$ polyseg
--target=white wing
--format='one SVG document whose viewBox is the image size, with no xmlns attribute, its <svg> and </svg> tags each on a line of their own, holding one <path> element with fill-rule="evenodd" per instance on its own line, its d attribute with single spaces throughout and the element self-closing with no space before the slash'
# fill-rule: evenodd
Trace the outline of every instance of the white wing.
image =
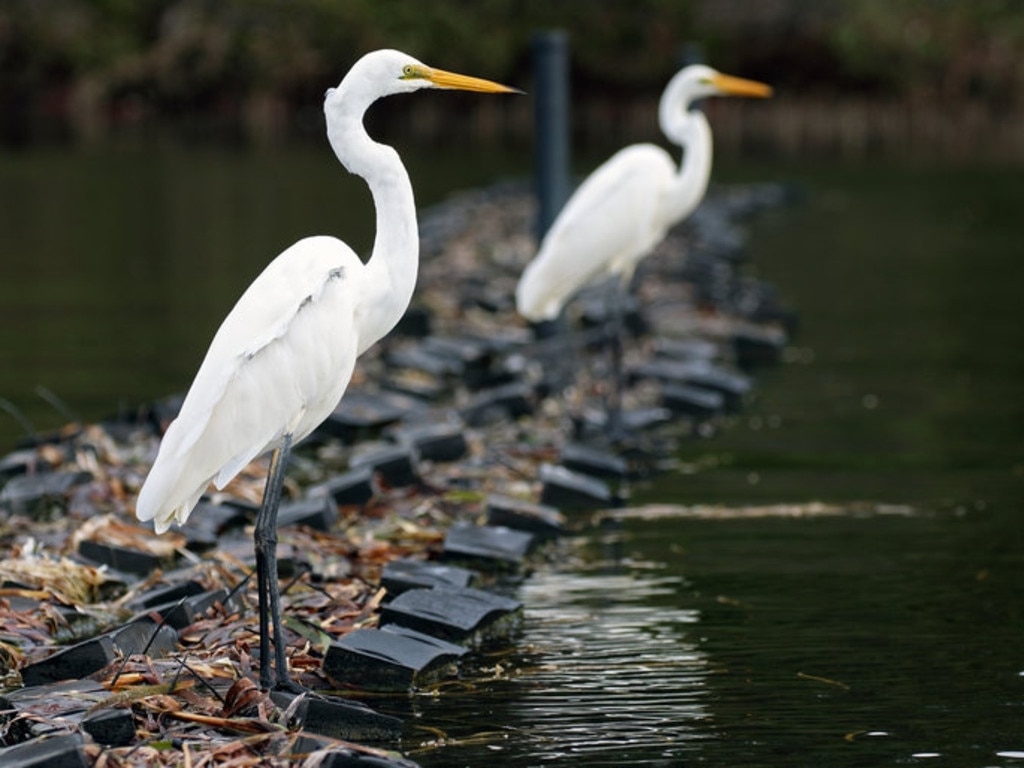
<svg viewBox="0 0 1024 768">
<path fill-rule="evenodd" d="M 591 174 L 577 189 L 559 214 L 543 241 L 537 255 L 524 271 L 517 288 L 517 311 L 531 321 L 553 319 L 576 292 L 598 277 L 610 274 L 631 275 L 637 261 L 652 249 L 666 234 L 658 216 L 662 193 L 671 182 L 677 169 L 668 153 L 655 145 L 641 144 L 623 148 Z"/>
<path fill-rule="evenodd" d="M 180 412 L 164 436 L 156 460 L 140 492 L 136 509 L 139 520 L 154 520 L 159 533 L 176 520 L 183 523 L 211 481 L 223 488 L 250 460 L 280 445 L 285 434 L 291 434 L 296 442 L 310 433 L 335 407 L 350 380 L 357 355 L 358 336 L 354 318 L 359 297 L 363 295 L 365 267 L 347 245 L 331 237 L 312 237 L 299 241 L 274 259 L 247 289 L 221 325 L 186 396 Z"/>
</svg>

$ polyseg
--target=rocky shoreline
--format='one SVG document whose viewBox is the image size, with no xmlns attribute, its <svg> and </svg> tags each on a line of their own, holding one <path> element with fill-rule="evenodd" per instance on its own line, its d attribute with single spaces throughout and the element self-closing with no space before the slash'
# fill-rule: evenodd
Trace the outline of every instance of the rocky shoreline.
<svg viewBox="0 0 1024 768">
<path fill-rule="evenodd" d="M 601 428 L 607 381 L 603 292 L 598 288 L 573 303 L 571 353 L 560 336 L 539 337 L 515 315 L 512 300 L 516 279 L 534 251 L 532 196 L 523 184 L 505 184 L 456 196 L 421 215 L 422 268 L 415 303 L 396 331 L 361 360 L 349 391 L 331 418 L 295 451 L 281 510 L 280 563 L 290 666 L 310 694 L 301 697 L 260 691 L 253 681 L 258 643 L 250 527 L 263 489 L 267 460 L 253 463 L 224 492 L 206 497 L 183 529 L 159 536 L 137 525 L 132 512 L 136 493 L 179 401 L 175 396 L 98 425 L 70 424 L 58 434 L 35 437 L 0 460 L 0 623 L 0 663 L 6 691 L 0 695 L 0 760 L 5 765 L 309 765 L 358 766 L 415 765 L 399 753 L 431 744 L 411 744 L 401 719 L 375 711 L 358 700 L 362 691 L 402 693 L 472 674 L 474 653 L 515 643 L 523 608 L 514 586 L 558 553 L 559 537 L 589 524 L 594 515 L 627 503 L 630 483 L 665 467 L 680 441 L 710 437 L 749 399 L 757 367 L 778 362 L 797 320 L 768 283 L 746 276 L 744 220 L 792 199 L 781 184 L 717 188 L 689 222 L 670 236 L 640 267 L 628 316 L 626 419 L 634 437 L 610 444 Z"/>
</svg>

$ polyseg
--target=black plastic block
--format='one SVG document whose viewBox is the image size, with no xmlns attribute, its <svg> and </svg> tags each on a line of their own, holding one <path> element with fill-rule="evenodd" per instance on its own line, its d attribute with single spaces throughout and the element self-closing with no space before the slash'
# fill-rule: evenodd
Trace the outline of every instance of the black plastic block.
<svg viewBox="0 0 1024 768">
<path fill-rule="evenodd" d="M 516 419 L 531 414 L 534 409 L 532 401 L 533 392 L 530 386 L 522 381 L 508 384 L 479 392 L 461 412 L 462 416 L 466 423 L 472 426 L 479 426 L 504 419 Z"/>
<path fill-rule="evenodd" d="M 0 459 L 0 483 L 16 476 L 24 475 L 35 468 L 41 462 L 36 451 L 29 449 L 21 449 L 8 454 Z"/>
<path fill-rule="evenodd" d="M 73 719 L 110 696 L 110 692 L 97 682 L 89 679 L 75 679 L 59 682 L 25 687 L 0 694 L 0 710 L 6 711 L 5 718 L 10 714 L 27 716 L 11 723 L 7 727 L 15 732 L 8 734 L 15 739 L 26 738 L 29 731 L 27 722 L 35 716 L 53 718 Z"/>
<path fill-rule="evenodd" d="M 541 538 L 550 538 L 560 536 L 566 530 L 566 520 L 560 511 L 553 507 L 495 494 L 487 497 L 487 520 L 490 525 L 507 527 L 527 531 Z"/>
<path fill-rule="evenodd" d="M 202 593 L 204 589 L 201 584 L 193 580 L 188 580 L 180 582 L 169 584 L 144 592 L 129 604 L 132 610 L 139 610 L 150 607 L 157 606 Z"/>
<path fill-rule="evenodd" d="M 402 559 L 386 563 L 381 576 L 381 586 L 386 587 L 391 598 L 405 591 L 416 588 L 428 588 L 436 586 L 459 587 L 469 587 L 475 580 L 475 572 L 462 567 L 421 560 Z"/>
<path fill-rule="evenodd" d="M 503 526 L 483 526 L 461 523 L 451 527 L 445 537 L 442 555 L 445 560 L 470 561 L 475 565 L 488 570 L 503 569 L 519 570 L 524 559 L 534 546 L 536 541 L 535 537 L 532 533 Z"/>
<path fill-rule="evenodd" d="M 380 614 L 382 625 L 393 623 L 455 643 L 463 643 L 474 646 L 499 641 L 506 641 L 518 623 L 522 610 L 522 602 L 472 588 L 455 589 L 436 587 L 431 589 L 415 589 L 406 591 L 390 602 L 381 606 Z"/>
<path fill-rule="evenodd" d="M 337 505 L 330 495 L 310 497 L 292 502 L 281 504 L 278 513 L 278 528 L 290 525 L 302 525 L 321 531 L 329 531 L 338 519 L 338 512 Z"/>
<path fill-rule="evenodd" d="M 542 485 L 540 503 L 562 509 L 601 509 L 610 507 L 614 499 L 607 484 L 602 480 L 575 472 L 559 465 L 543 464 L 539 468 L 538 475 Z"/>
<path fill-rule="evenodd" d="M 314 498 L 321 496 L 330 496 L 338 506 L 362 505 L 372 499 L 376 491 L 372 467 L 364 466 L 349 471 L 311 487 L 307 492 L 307 497 Z"/>
<path fill-rule="evenodd" d="M 736 330 L 733 334 L 731 339 L 736 363 L 742 370 L 749 371 L 777 364 L 781 359 L 787 340 L 785 332 L 779 329 L 756 327 Z"/>
<path fill-rule="evenodd" d="M 467 651 L 464 647 L 421 633 L 401 633 L 370 629 L 363 629 L 347 634 L 328 648 L 323 663 L 324 672 L 332 682 L 339 686 L 376 691 L 405 691 L 432 684 L 454 673 L 453 665 Z"/>
<path fill-rule="evenodd" d="M 667 408 L 657 407 L 642 407 L 638 408 L 623 409 L 621 416 L 623 425 L 627 431 L 639 432 L 652 428 L 671 420 L 671 413 Z"/>
<path fill-rule="evenodd" d="M 405 758 L 383 753 L 373 753 L 352 748 L 339 747 L 333 749 L 322 757 L 318 756 L 316 765 L 320 768 L 420 768 L 419 764 Z"/>
<path fill-rule="evenodd" d="M 679 384 L 664 384 L 661 391 L 662 403 L 673 412 L 699 420 L 707 420 L 723 412 L 725 408 L 725 398 L 723 394 L 706 388 Z"/>
<path fill-rule="evenodd" d="M 401 446 L 388 446 L 351 457 L 350 466 L 354 469 L 368 467 L 379 477 L 383 484 L 389 487 L 405 487 L 417 483 L 419 478 L 415 463 L 415 459 L 410 448 Z"/>
<path fill-rule="evenodd" d="M 22 670 L 22 681 L 25 686 L 36 686 L 65 680 L 82 678 L 102 669 L 117 658 L 117 653 L 112 639 L 108 636 L 100 636 L 61 650 L 40 661 L 25 666 Z"/>
<path fill-rule="evenodd" d="M 121 746 L 129 744 L 134 741 L 136 734 L 134 718 L 131 709 L 115 708 L 108 708 L 98 710 L 84 717 L 81 724 L 83 729 L 88 732 L 97 743 L 109 746 Z"/>
<path fill-rule="evenodd" d="M 595 477 L 620 480 L 626 477 L 628 473 L 628 464 L 625 460 L 611 452 L 602 449 L 570 442 L 561 449 L 561 464 L 571 470 Z"/>
<path fill-rule="evenodd" d="M 25 474 L 14 477 L 7 482 L 0 491 L 0 507 L 14 514 L 31 514 L 45 509 L 52 505 L 65 506 L 69 492 L 74 486 L 88 482 L 92 479 L 91 473 L 83 471 L 70 471 L 68 472 L 46 472 L 35 474 Z"/>
<path fill-rule="evenodd" d="M 451 361 L 464 385 L 471 390 L 476 390 L 486 386 L 491 379 L 490 367 L 493 361 L 493 350 L 488 342 L 477 338 L 431 336 L 423 341 L 422 348 L 425 353 L 447 361 Z"/>
<path fill-rule="evenodd" d="M 422 460 L 438 462 L 450 462 L 463 458 L 469 449 L 463 429 L 459 425 L 446 423 L 420 426 L 408 427 L 395 432 L 393 437 L 399 444 L 411 447 Z"/>
<path fill-rule="evenodd" d="M 431 334 L 432 320 L 430 312 L 424 307 L 413 306 L 408 308 L 393 330 L 393 334 L 414 338 L 422 338 Z"/>
<path fill-rule="evenodd" d="M 4 749 L 0 749 L 0 764 L 6 768 L 87 768 L 91 764 L 82 748 L 83 740 L 80 734 L 65 734 L 39 738 Z"/>
<path fill-rule="evenodd" d="M 218 537 L 230 529 L 243 527 L 252 520 L 254 510 L 234 503 L 216 504 L 202 498 L 193 510 L 183 528 L 184 532 L 189 535 L 190 529 L 200 529 Z"/>
<path fill-rule="evenodd" d="M 107 566 L 123 573 L 147 576 L 162 566 L 158 557 L 150 553 L 135 549 L 88 540 L 81 540 L 78 546 L 78 554 L 95 563 Z"/>
<path fill-rule="evenodd" d="M 720 346 L 706 339 L 692 338 L 679 339 L 675 338 L 660 337 L 654 341 L 654 351 L 657 356 L 687 361 L 702 360 L 710 361 L 719 357 L 721 353 Z"/>
<path fill-rule="evenodd" d="M 223 604 L 230 609 L 234 606 L 229 599 L 229 591 L 221 588 L 188 597 L 184 599 L 151 608 L 148 613 L 161 616 L 166 624 L 178 630 L 188 627 L 205 614 L 207 610 L 219 603 Z"/>
<path fill-rule="evenodd" d="M 429 407 L 430 403 L 435 403 L 449 394 L 449 389 L 442 379 L 414 372 L 404 374 L 400 373 L 391 375 L 380 385 L 392 395 L 421 403 L 423 407 Z"/>
<path fill-rule="evenodd" d="M 364 742 L 394 742 L 401 737 L 402 721 L 398 718 L 382 714 L 361 703 L 337 697 L 327 697 L 308 692 L 303 695 L 295 711 L 295 726 L 306 731 L 336 739 Z M 281 691 L 271 692 L 271 697 L 280 708 L 287 709 L 295 699 L 294 694 Z"/>
<path fill-rule="evenodd" d="M 693 378 L 716 368 L 708 359 L 679 359 L 663 357 L 657 357 L 638 364 L 630 368 L 628 372 L 630 379 L 634 381 L 641 379 L 652 379 L 664 383 L 687 383 Z"/>
<path fill-rule="evenodd" d="M 113 641 L 116 648 L 124 657 L 144 653 L 151 658 L 167 657 L 177 649 L 178 631 L 167 623 L 161 624 L 148 617 L 141 617 L 108 634 Z"/>
<path fill-rule="evenodd" d="M 739 410 L 745 397 L 753 387 L 752 380 L 743 374 L 735 373 L 721 369 L 715 368 L 693 376 L 687 380 L 688 384 L 718 392 L 723 396 L 726 410 L 732 412 Z"/>
<path fill-rule="evenodd" d="M 448 357 L 442 357 L 425 349 L 422 345 L 409 346 L 396 349 L 388 353 L 387 362 L 391 367 L 406 369 L 429 375 L 438 378 L 461 376 L 463 369 L 463 363 L 456 358 Z"/>
<path fill-rule="evenodd" d="M 345 394 L 336 408 L 318 428 L 317 432 L 336 437 L 349 443 L 372 436 L 388 425 L 398 421 L 410 412 L 409 405 L 384 394 L 355 391 L 350 391 Z"/>
</svg>

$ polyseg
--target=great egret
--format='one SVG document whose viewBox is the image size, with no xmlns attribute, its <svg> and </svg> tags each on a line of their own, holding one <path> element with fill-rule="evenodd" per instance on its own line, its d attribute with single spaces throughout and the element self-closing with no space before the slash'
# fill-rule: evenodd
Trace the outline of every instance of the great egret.
<svg viewBox="0 0 1024 768">
<path fill-rule="evenodd" d="M 376 205 L 376 236 L 370 260 L 364 264 L 346 243 L 328 236 L 303 238 L 276 257 L 245 291 L 218 330 L 176 417 L 165 433 L 157 457 L 137 499 L 136 514 L 141 521 L 153 521 L 158 534 L 175 522 L 183 524 L 210 483 L 221 489 L 249 462 L 268 451 L 274 451 L 254 534 L 260 618 L 260 684 L 271 688 L 268 623 L 272 618 L 277 686 L 292 687 L 284 650 L 276 556 L 276 522 L 286 462 L 293 444 L 306 436 L 333 411 L 349 383 L 357 357 L 394 327 L 409 305 L 418 269 L 418 230 L 413 191 L 407 173 L 395 149 L 372 141 L 362 124 L 365 111 L 379 98 L 429 87 L 494 93 L 516 91 L 498 83 L 431 68 L 410 56 L 392 49 L 371 52 L 356 62 L 337 88 L 327 89 L 324 102 L 328 138 L 337 157 L 349 171 L 366 179 Z"/>
<path fill-rule="evenodd" d="M 568 302 L 580 289 L 601 278 L 614 277 L 612 308 L 616 320 L 612 343 L 613 364 L 616 368 L 615 397 L 608 414 L 611 430 L 618 430 L 621 371 L 619 325 L 622 298 L 640 261 L 662 241 L 671 227 L 691 214 L 704 197 L 708 185 L 712 159 L 712 133 L 703 112 L 692 107 L 694 101 L 709 96 L 769 97 L 772 89 L 764 84 L 723 74 L 705 65 L 689 65 L 677 73 L 668 84 L 659 102 L 659 124 L 665 136 L 684 150 L 679 168 L 663 148 L 647 143 L 625 147 L 596 169 L 573 193 L 544 237 L 537 254 L 523 272 L 516 290 L 517 312 L 531 322 L 555 320 Z"/>
</svg>

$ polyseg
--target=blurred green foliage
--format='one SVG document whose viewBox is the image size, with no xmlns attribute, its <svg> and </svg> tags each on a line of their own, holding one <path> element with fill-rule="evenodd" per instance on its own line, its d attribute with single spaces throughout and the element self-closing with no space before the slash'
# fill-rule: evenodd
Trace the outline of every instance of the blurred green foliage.
<svg viewBox="0 0 1024 768">
<path fill-rule="evenodd" d="M 698 42 L 705 58 L 727 71 L 759 77 L 791 92 L 881 94 L 916 100 L 983 99 L 1000 106 L 1019 104 L 1024 76 L 1018 54 L 1024 42 L 1024 7 L 1019 0 L 556 0 L 12 0 L 0 2 L 0 141 L 12 142 L 43 116 L 64 111 L 119 113 L 133 108 L 161 116 L 237 110 L 239 104 L 261 93 L 286 104 L 307 103 L 336 81 L 360 54 L 378 47 L 396 47 L 440 66 L 528 86 L 530 40 L 538 29 L 562 28 L 571 34 L 574 94 L 657 93 L 679 65 L 687 42 Z"/>
</svg>

